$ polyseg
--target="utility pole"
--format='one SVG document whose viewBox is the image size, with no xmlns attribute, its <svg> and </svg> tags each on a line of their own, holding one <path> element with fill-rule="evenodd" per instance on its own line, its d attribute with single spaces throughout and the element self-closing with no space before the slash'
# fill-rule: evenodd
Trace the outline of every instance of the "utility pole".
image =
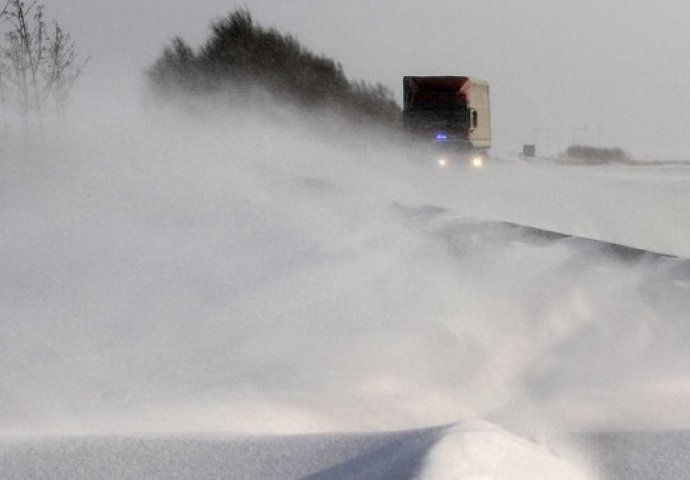
<svg viewBox="0 0 690 480">
<path fill-rule="evenodd" d="M 578 133 L 582 132 L 582 137 L 581 141 L 586 145 L 589 141 L 589 128 L 587 125 L 582 127 L 572 127 L 572 143 L 573 145 L 577 144 L 579 137 Z"/>
<path fill-rule="evenodd" d="M 548 128 L 534 128 L 535 144 L 536 146 L 539 142 L 539 138 L 540 134 L 546 134 L 546 148 L 542 150 L 550 152 L 551 142 L 551 134 L 554 129 Z"/>
</svg>

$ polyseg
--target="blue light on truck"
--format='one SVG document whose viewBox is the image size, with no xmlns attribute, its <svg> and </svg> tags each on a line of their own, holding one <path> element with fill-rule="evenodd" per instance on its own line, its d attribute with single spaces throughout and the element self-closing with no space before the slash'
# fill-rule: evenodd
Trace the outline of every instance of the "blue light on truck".
<svg viewBox="0 0 690 480">
<path fill-rule="evenodd" d="M 448 135 L 444 133 L 441 132 L 436 134 L 435 139 L 440 142 L 444 142 L 444 141 L 448 140 Z"/>
</svg>

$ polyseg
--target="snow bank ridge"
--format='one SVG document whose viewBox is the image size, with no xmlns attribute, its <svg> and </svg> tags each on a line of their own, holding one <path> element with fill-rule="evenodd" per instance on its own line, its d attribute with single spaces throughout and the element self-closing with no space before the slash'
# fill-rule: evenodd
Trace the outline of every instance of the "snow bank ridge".
<svg viewBox="0 0 690 480">
<path fill-rule="evenodd" d="M 448 430 L 443 438 L 430 451 L 419 480 L 580 480 L 587 480 L 592 478 L 584 469 L 572 464 L 544 445 L 518 437 L 494 425 L 481 421 L 474 421 L 456 425 Z"/>
</svg>

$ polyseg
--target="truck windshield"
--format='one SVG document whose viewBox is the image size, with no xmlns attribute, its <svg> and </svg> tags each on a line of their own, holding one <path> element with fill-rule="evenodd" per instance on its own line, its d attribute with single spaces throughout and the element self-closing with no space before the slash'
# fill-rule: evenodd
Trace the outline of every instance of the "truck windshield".
<svg viewBox="0 0 690 480">
<path fill-rule="evenodd" d="M 425 86 L 424 88 L 410 93 L 407 103 L 410 110 L 454 111 L 464 110 L 466 106 L 458 92 L 457 89 L 438 87 Z"/>
</svg>

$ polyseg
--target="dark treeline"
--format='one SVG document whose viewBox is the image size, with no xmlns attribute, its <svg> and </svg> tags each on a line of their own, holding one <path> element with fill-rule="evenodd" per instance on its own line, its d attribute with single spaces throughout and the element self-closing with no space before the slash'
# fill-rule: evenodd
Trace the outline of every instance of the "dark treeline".
<svg viewBox="0 0 690 480">
<path fill-rule="evenodd" d="M 241 98 L 259 89 L 299 106 L 314 109 L 324 109 L 360 119 L 364 118 L 388 124 L 397 123 L 400 117 L 400 109 L 389 89 L 380 84 L 372 85 L 359 81 L 348 80 L 340 64 L 329 58 L 314 53 L 300 44 L 294 37 L 280 33 L 274 28 L 266 28 L 254 22 L 248 10 L 239 9 L 212 24 L 210 39 L 196 51 L 180 38 L 175 38 L 147 73 L 153 92 L 162 97 L 180 93 L 196 95 L 228 93 L 230 97 Z"/>
</svg>

